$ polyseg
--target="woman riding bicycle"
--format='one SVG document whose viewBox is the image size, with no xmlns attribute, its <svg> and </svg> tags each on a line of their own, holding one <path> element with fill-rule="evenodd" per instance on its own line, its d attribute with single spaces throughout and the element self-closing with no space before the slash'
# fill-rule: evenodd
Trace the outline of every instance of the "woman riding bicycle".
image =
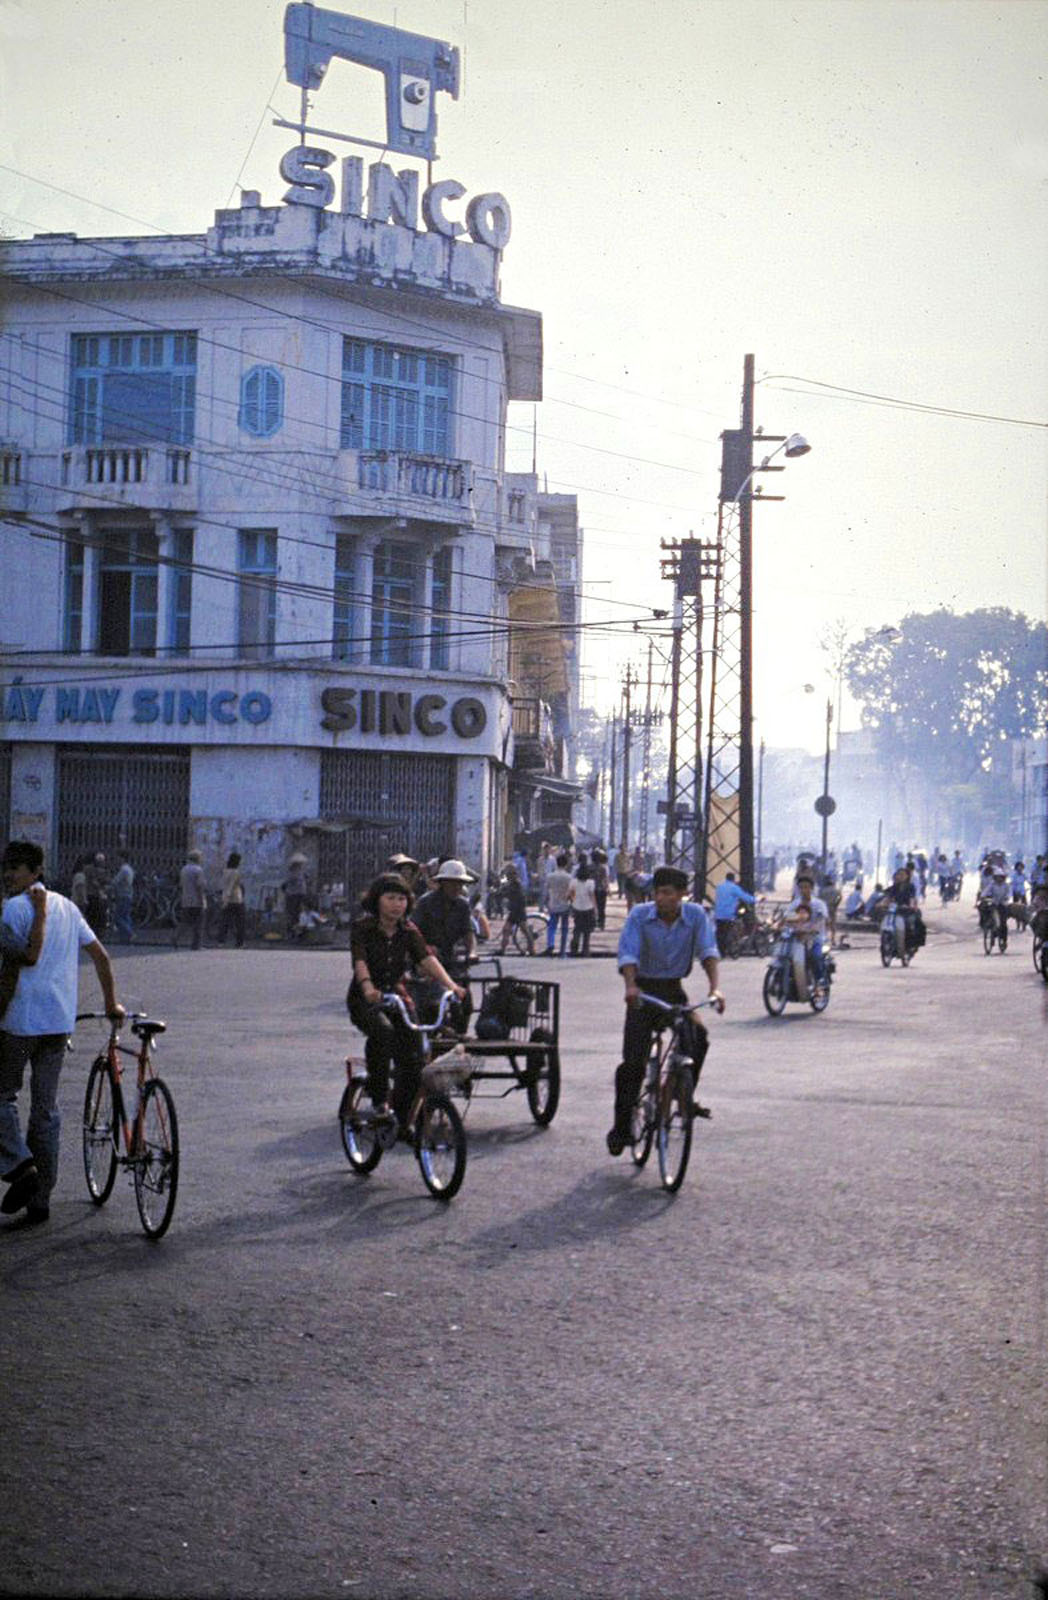
<svg viewBox="0 0 1048 1600">
<path fill-rule="evenodd" d="M 377 1112 L 404 1122 L 417 1090 L 422 1065 L 417 1037 L 406 1027 L 399 1013 L 382 1007 L 382 994 L 395 991 L 408 1000 L 405 979 L 415 967 L 463 1000 L 467 991 L 452 980 L 436 956 L 430 953 L 421 932 L 407 918 L 414 899 L 404 880 L 397 874 L 386 872 L 375 878 L 362 898 L 363 912 L 351 924 L 352 979 L 346 998 L 351 1021 L 367 1038 L 365 1053 L 370 1098 Z M 391 1061 L 395 1067 L 393 1103 L 389 1105 Z"/>
<path fill-rule="evenodd" d="M 718 952 L 711 922 L 702 906 L 684 899 L 689 881 L 686 872 L 671 866 L 659 866 L 652 877 L 654 901 L 633 907 L 623 928 L 618 947 L 618 965 L 624 981 L 627 1011 L 623 1037 L 623 1061 L 616 1071 L 614 1121 L 606 1140 L 609 1153 L 617 1157 L 629 1143 L 632 1109 L 642 1082 L 654 1028 L 661 1014 L 640 1001 L 642 991 L 674 1005 L 687 1002 L 681 980 L 688 975 L 697 956 L 708 978 L 710 998 L 721 1013 L 726 1003 L 718 988 Z M 689 1018 L 681 1040 L 694 1061 L 696 1085 L 708 1047 L 707 1031 L 696 1018 Z"/>
</svg>

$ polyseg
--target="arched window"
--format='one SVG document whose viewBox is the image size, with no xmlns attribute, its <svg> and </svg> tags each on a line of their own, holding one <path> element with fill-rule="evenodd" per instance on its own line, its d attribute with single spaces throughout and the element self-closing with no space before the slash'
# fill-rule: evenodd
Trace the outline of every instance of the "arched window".
<svg viewBox="0 0 1048 1600">
<path fill-rule="evenodd" d="M 255 366 L 242 377 L 239 419 L 240 428 L 256 437 L 267 437 L 278 431 L 282 424 L 284 384 L 280 372 L 273 367 Z"/>
</svg>

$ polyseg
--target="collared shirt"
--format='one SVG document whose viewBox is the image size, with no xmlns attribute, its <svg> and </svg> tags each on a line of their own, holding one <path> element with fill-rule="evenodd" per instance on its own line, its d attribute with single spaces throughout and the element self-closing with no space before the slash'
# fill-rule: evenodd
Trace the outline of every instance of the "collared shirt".
<svg viewBox="0 0 1048 1600">
<path fill-rule="evenodd" d="M 753 904 L 755 897 L 741 887 L 738 883 L 727 879 L 717 887 L 714 902 L 714 918 L 718 921 L 729 921 L 735 918 L 739 904 Z"/>
<path fill-rule="evenodd" d="M 654 903 L 644 903 L 633 908 L 623 927 L 618 946 L 618 967 L 635 966 L 640 977 L 666 979 L 682 979 L 688 975 L 695 959 L 702 961 L 719 955 L 713 928 L 706 911 L 695 902 L 683 901 L 677 918 L 669 925 L 662 921 Z"/>
<path fill-rule="evenodd" d="M 25 1037 L 72 1033 L 75 1026 L 78 992 L 78 961 L 80 949 L 97 942 L 96 936 L 72 901 L 52 891 L 48 891 L 46 920 L 43 944 L 37 964 L 21 968 L 17 986 L 3 1019 L 3 1031 Z M 33 906 L 27 893 L 11 896 L 3 905 L 3 922 L 25 945 L 33 919 Z"/>
<path fill-rule="evenodd" d="M 429 952 L 424 938 L 416 926 L 405 918 L 399 921 L 391 937 L 387 937 L 382 931 L 378 917 L 364 912 L 351 923 L 350 937 L 352 961 L 362 960 L 366 963 L 372 984 L 381 992 L 391 992 L 411 969 L 425 960 Z M 352 983 L 359 989 L 355 975 Z"/>
<path fill-rule="evenodd" d="M 450 898 L 439 885 L 418 899 L 413 909 L 411 919 L 427 943 L 434 948 L 441 962 L 446 968 L 467 954 L 472 932 L 472 925 L 468 899 L 464 893 Z M 465 942 L 466 951 L 456 951 L 456 946 Z"/>
<path fill-rule="evenodd" d="M 179 880 L 181 904 L 184 909 L 203 908 L 206 903 L 205 884 L 203 869 L 199 863 L 188 862 L 180 869 Z"/>
</svg>

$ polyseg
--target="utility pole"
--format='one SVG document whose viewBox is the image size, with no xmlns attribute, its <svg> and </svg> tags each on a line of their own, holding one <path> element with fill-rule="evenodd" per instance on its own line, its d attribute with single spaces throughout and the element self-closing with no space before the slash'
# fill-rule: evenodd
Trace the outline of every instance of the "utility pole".
<svg viewBox="0 0 1048 1600">
<path fill-rule="evenodd" d="M 611 721 L 611 735 L 609 768 L 610 778 L 610 800 L 609 809 L 610 823 L 609 846 L 614 849 L 614 838 L 616 823 L 617 785 L 617 755 L 616 748 L 617 714 L 613 713 Z"/>
<path fill-rule="evenodd" d="M 629 836 L 630 786 L 630 762 L 632 735 L 631 714 L 631 690 L 633 683 L 632 668 L 628 663 L 623 688 L 623 767 L 622 790 L 622 821 L 621 836 L 623 843 L 627 843 Z"/>
<path fill-rule="evenodd" d="M 781 500 L 783 496 L 754 494 L 753 479 L 758 473 L 784 471 L 783 464 L 772 465 L 772 458 L 781 452 L 789 458 L 807 453 L 810 447 L 802 435 L 770 436 L 754 430 L 754 356 L 745 355 L 740 428 L 723 431 L 718 532 L 718 575 L 715 604 L 709 745 L 706 764 L 705 827 L 700 882 L 704 889 L 707 876 L 733 870 L 744 887 L 754 888 L 753 653 L 753 500 Z M 753 462 L 754 443 L 778 445 L 757 463 Z"/>
<path fill-rule="evenodd" d="M 739 882 L 754 892 L 753 777 L 752 605 L 753 601 L 752 556 L 752 465 L 749 480 L 739 499 L 739 533 L 740 669 L 739 673 L 740 725 L 738 800 Z M 754 355 L 746 354 L 744 364 L 740 433 L 748 461 L 752 462 L 754 386 Z"/>
<path fill-rule="evenodd" d="M 642 747 L 642 774 L 640 810 L 639 837 L 642 849 L 647 851 L 649 844 L 649 825 L 650 803 L 652 727 L 653 720 L 652 699 L 653 657 L 654 641 L 649 639 L 646 695 Z"/>
</svg>

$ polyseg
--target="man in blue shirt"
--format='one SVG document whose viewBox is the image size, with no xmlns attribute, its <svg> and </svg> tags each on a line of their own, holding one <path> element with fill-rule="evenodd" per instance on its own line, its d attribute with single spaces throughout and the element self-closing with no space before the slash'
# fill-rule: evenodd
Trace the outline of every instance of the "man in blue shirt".
<svg viewBox="0 0 1048 1600">
<path fill-rule="evenodd" d="M 718 987 L 718 951 L 710 919 L 700 905 L 684 899 L 689 884 L 685 872 L 667 865 L 655 870 L 652 882 L 654 900 L 634 907 L 627 918 L 618 945 L 618 964 L 625 986 L 626 1017 L 623 1038 L 623 1060 L 615 1075 L 614 1125 L 607 1136 L 608 1152 L 617 1157 L 630 1141 L 631 1112 L 643 1081 L 653 1031 L 663 1014 L 640 1001 L 642 991 L 673 1005 L 688 1001 L 681 980 L 688 975 L 697 956 L 709 982 L 709 996 L 721 1013 L 726 1005 Z M 696 1084 L 708 1047 L 708 1036 L 702 1024 L 694 1017 L 686 1019 L 681 1040 L 694 1061 Z"/>
<path fill-rule="evenodd" d="M 736 882 L 734 873 L 728 872 L 724 881 L 716 889 L 713 912 L 716 925 L 716 936 L 718 947 L 726 954 L 731 954 L 726 940 L 734 936 L 735 922 L 739 906 L 743 904 L 752 905 L 755 899 L 754 895 L 746 891 Z"/>
</svg>

